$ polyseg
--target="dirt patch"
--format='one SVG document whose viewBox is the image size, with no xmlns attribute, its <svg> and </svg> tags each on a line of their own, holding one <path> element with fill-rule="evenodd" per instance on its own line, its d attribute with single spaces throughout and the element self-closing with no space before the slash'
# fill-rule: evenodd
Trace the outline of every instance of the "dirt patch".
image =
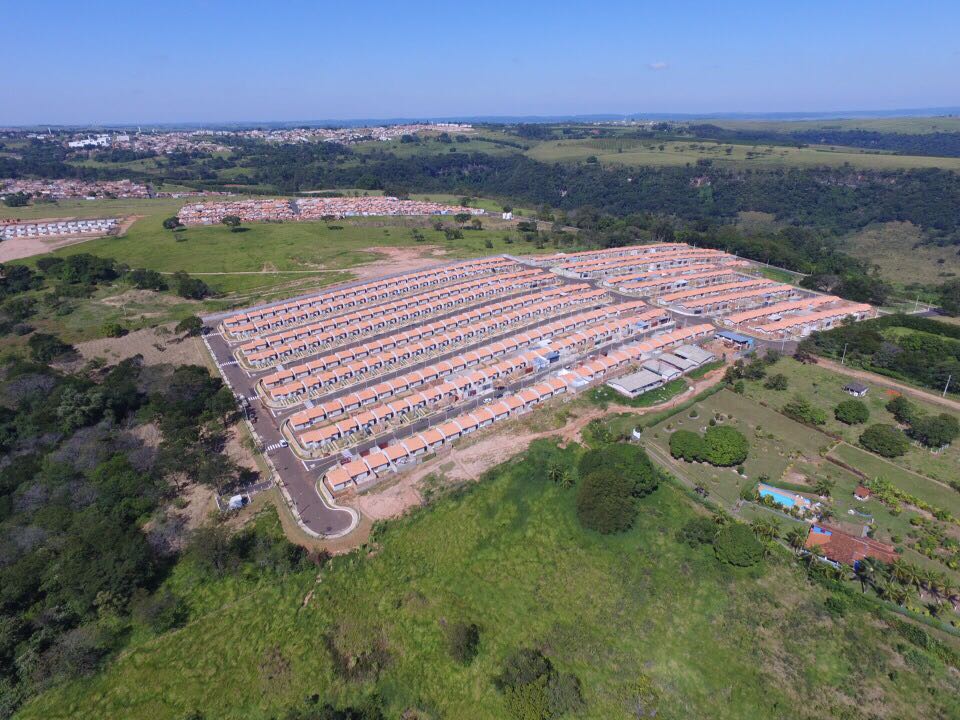
<svg viewBox="0 0 960 720">
<path fill-rule="evenodd" d="M 592 420 L 621 413 L 648 414 L 674 407 L 722 380 L 725 367 L 721 367 L 710 372 L 682 394 L 662 404 L 640 409 L 624 405 L 610 404 L 605 408 L 589 408 L 579 414 L 570 416 L 565 424 L 558 428 L 536 431 L 525 430 L 521 422 L 507 422 L 488 431 L 481 431 L 477 440 L 465 447 L 455 447 L 441 452 L 439 456 L 397 476 L 397 480 L 388 486 L 355 496 L 349 503 L 374 521 L 398 516 L 423 502 L 420 486 L 427 477 L 442 472 L 446 483 L 457 484 L 478 479 L 484 472 L 526 449 L 533 440 L 548 437 L 559 437 L 564 443 L 581 441 L 583 430 Z M 544 412 L 543 407 L 534 412 Z"/>
<path fill-rule="evenodd" d="M 122 307 L 126 305 L 142 305 L 165 306 L 173 306 L 191 302 L 192 301 L 166 294 L 145 290 L 132 289 L 122 293 L 98 300 L 103 304 L 113 307 Z"/>
<path fill-rule="evenodd" d="M 173 324 L 156 328 L 147 328 L 133 332 L 121 338 L 102 338 L 77 344 L 76 348 L 85 361 L 95 358 L 102 358 L 112 364 L 139 354 L 143 356 L 144 363 L 150 365 L 160 364 L 181 365 L 191 364 L 204 365 L 207 358 L 200 338 L 188 338 L 181 341 L 172 332 Z"/>
<path fill-rule="evenodd" d="M 380 246 L 368 248 L 369 251 L 383 257 L 366 264 L 349 268 L 349 271 L 355 275 L 357 280 L 366 280 L 380 277 L 386 274 L 413 272 L 440 264 L 441 260 L 437 259 L 445 255 L 447 250 L 438 246 L 424 245 L 419 247 L 406 247 Z"/>
<path fill-rule="evenodd" d="M 60 248 L 104 237 L 110 234 L 96 234 L 89 233 L 45 238 L 14 238 L 0 242 L 0 263 L 34 256 L 52 252 Z M 132 216 L 121 220 L 117 235 L 123 235 L 134 222 L 142 216 Z M 61 217 L 42 220 L 30 220 L 29 223 L 58 222 L 63 222 L 77 219 L 72 217 L 66 218 Z"/>
</svg>

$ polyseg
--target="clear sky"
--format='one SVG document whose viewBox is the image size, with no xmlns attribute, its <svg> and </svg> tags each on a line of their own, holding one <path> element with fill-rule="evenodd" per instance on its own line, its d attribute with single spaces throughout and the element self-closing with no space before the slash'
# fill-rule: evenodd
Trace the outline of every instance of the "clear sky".
<svg viewBox="0 0 960 720">
<path fill-rule="evenodd" d="M 482 115 L 537 115 L 654 112 L 686 113 L 920 108 L 960 105 L 960 3 L 956 0 L 684 0 L 580 2 L 542 1 L 294 0 L 136 0 L 132 2 L 9 0 L 0 11 L 0 124 L 297 120 Z"/>
</svg>

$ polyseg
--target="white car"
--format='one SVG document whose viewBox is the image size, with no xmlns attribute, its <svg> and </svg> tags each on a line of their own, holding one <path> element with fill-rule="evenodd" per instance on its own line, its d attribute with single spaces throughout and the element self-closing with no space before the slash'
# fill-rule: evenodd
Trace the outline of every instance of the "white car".
<svg viewBox="0 0 960 720">
<path fill-rule="evenodd" d="M 287 440 L 283 439 L 282 438 L 279 442 L 279 446 L 282 448 L 287 448 L 289 444 Z"/>
</svg>

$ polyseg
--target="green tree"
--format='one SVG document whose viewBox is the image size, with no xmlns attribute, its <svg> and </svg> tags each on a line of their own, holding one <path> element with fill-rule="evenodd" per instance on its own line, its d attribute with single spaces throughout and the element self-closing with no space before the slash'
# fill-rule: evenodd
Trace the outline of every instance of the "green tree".
<svg viewBox="0 0 960 720">
<path fill-rule="evenodd" d="M 715 466 L 728 467 L 738 465 L 746 460 L 749 450 L 749 444 L 746 437 L 736 429 L 728 426 L 714 426 L 708 428 L 705 434 L 704 439 L 707 451 L 706 456 L 707 461 Z"/>
<path fill-rule="evenodd" d="M 687 430 L 678 430 L 671 434 L 670 439 L 669 446 L 671 454 L 674 458 L 681 459 L 687 462 L 701 462 L 706 460 L 708 455 L 708 447 L 704 440 L 698 433 Z"/>
<path fill-rule="evenodd" d="M 812 404 L 800 395 L 795 395 L 792 401 L 783 406 L 783 412 L 786 416 L 798 422 L 814 425 L 825 425 L 827 417 L 824 411 L 811 405 Z"/>
<path fill-rule="evenodd" d="M 203 329 L 203 321 L 197 316 L 193 315 L 183 319 L 175 326 L 175 332 L 179 334 L 185 334 L 188 336 L 195 336 L 200 335 Z"/>
<path fill-rule="evenodd" d="M 902 395 L 898 395 L 887 403 L 885 407 L 887 411 L 891 413 L 897 421 L 903 424 L 911 424 L 921 414 L 916 405 Z"/>
<path fill-rule="evenodd" d="M 172 216 L 163 220 L 162 225 L 164 229 L 171 230 L 175 229 L 182 226 L 181 222 L 177 216 Z"/>
<path fill-rule="evenodd" d="M 764 552 L 763 546 L 757 539 L 749 526 L 739 523 L 731 523 L 720 530 L 714 542 L 714 546 L 717 557 L 723 562 L 740 567 L 748 567 L 756 564 L 762 559 Z"/>
<path fill-rule="evenodd" d="M 576 504 L 577 517 L 584 527 L 606 535 L 625 531 L 631 528 L 637 514 L 636 500 L 633 495 L 633 483 L 623 475 L 597 470 L 584 476 L 577 491 Z"/>
<path fill-rule="evenodd" d="M 818 478 L 814 487 L 816 493 L 822 497 L 830 497 L 835 482 L 826 478 Z"/>
<path fill-rule="evenodd" d="M 935 416 L 922 416 L 914 420 L 909 431 L 909 435 L 927 447 L 937 449 L 941 448 L 950 444 L 960 435 L 960 424 L 955 417 L 946 413 L 942 413 Z"/>
<path fill-rule="evenodd" d="M 904 455 L 909 448 L 909 440 L 903 432 L 894 426 L 883 424 L 870 425 L 860 436 L 859 441 L 863 447 L 884 457 L 890 458 Z"/>
<path fill-rule="evenodd" d="M 780 373 L 769 376 L 764 383 L 765 388 L 777 391 L 784 391 L 788 389 L 789 381 L 786 375 Z"/>
<path fill-rule="evenodd" d="M 54 335 L 41 333 L 35 333 L 29 339 L 27 343 L 30 350 L 32 359 L 39 362 L 48 363 L 65 357 L 75 352 L 73 346 L 63 342 Z"/>
<path fill-rule="evenodd" d="M 802 548 L 803 548 L 809 533 L 809 529 L 805 526 L 794 526 L 787 533 L 786 539 L 791 548 L 793 548 L 798 554 Z"/>
<path fill-rule="evenodd" d="M 450 626 L 448 632 L 448 645 L 449 651 L 454 660 L 463 665 L 468 665 L 472 663 L 479 651 L 480 629 L 478 625 L 471 623 L 457 622 Z"/>
<path fill-rule="evenodd" d="M 859 400 L 855 399 L 849 399 L 841 402 L 834 408 L 834 415 L 837 420 L 847 425 L 860 424 L 866 423 L 870 416 L 869 409 L 866 404 Z"/>
<path fill-rule="evenodd" d="M 226 215 L 222 218 L 221 223 L 232 229 L 239 228 L 242 222 L 240 217 L 236 215 Z"/>
</svg>

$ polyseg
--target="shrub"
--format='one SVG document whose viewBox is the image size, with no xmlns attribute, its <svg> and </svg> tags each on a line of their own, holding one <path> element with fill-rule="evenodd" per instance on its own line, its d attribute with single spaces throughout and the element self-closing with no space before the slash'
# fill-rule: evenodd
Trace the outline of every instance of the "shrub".
<svg viewBox="0 0 960 720">
<path fill-rule="evenodd" d="M 163 228 L 168 230 L 172 230 L 181 226 L 182 224 L 177 216 L 172 216 L 163 220 L 162 224 Z"/>
<path fill-rule="evenodd" d="M 121 324 L 117 322 L 113 322 L 111 323 L 106 323 L 103 327 L 103 333 L 108 337 L 117 338 L 122 337 L 128 334 L 130 331 Z"/>
<path fill-rule="evenodd" d="M 715 466 L 727 467 L 741 464 L 747 458 L 749 447 L 747 439 L 744 435 L 733 427 L 725 426 L 715 426 L 707 429 L 704 438 L 704 442 L 706 446 L 706 460 Z"/>
<path fill-rule="evenodd" d="M 175 333 L 185 333 L 189 336 L 197 336 L 202 332 L 203 326 L 202 320 L 196 316 L 189 316 L 178 323 L 175 328 Z"/>
<path fill-rule="evenodd" d="M 717 533 L 717 526 L 711 517 L 698 516 L 690 520 L 682 527 L 677 531 L 676 536 L 677 541 L 693 547 L 710 544 L 714 541 Z"/>
<path fill-rule="evenodd" d="M 764 384 L 764 388 L 780 391 L 784 391 L 788 389 L 789 380 L 784 374 L 775 374 L 767 378 Z"/>
<path fill-rule="evenodd" d="M 909 440 L 903 432 L 894 426 L 882 424 L 876 424 L 867 428 L 860 436 L 860 444 L 866 449 L 888 458 L 901 456 L 906 453 L 909 447 Z"/>
<path fill-rule="evenodd" d="M 763 558 L 763 546 L 757 539 L 749 526 L 738 523 L 732 523 L 720 530 L 717 534 L 714 544 L 716 555 L 723 562 L 740 567 L 746 567 L 753 566 Z"/>
<path fill-rule="evenodd" d="M 449 651 L 454 660 L 463 665 L 469 665 L 475 658 L 479 651 L 480 629 L 476 624 L 459 622 L 453 624 L 448 630 L 448 643 Z"/>
<path fill-rule="evenodd" d="M 508 657 L 500 674 L 494 678 L 494 685 L 504 696 L 511 716 L 520 720 L 548 720 L 579 711 L 584 705 L 579 679 L 575 675 L 559 673 L 548 659 L 538 650 L 524 647 Z"/>
<path fill-rule="evenodd" d="M 35 333 L 28 341 L 32 359 L 36 361 L 46 363 L 74 352 L 74 348 L 70 345 L 63 342 L 60 339 L 53 335 L 42 333 Z"/>
<path fill-rule="evenodd" d="M 869 418 L 870 413 L 866 404 L 859 400 L 853 399 L 849 399 L 838 404 L 834 410 L 834 415 L 837 420 L 847 425 L 860 424 L 865 423 Z"/>
<path fill-rule="evenodd" d="M 793 400 L 784 406 L 782 412 L 788 417 L 798 422 L 814 425 L 824 425 L 826 422 L 826 414 L 823 410 L 813 407 L 806 399 L 799 395 L 796 395 Z"/>
<path fill-rule="evenodd" d="M 674 458 L 681 459 L 687 462 L 699 462 L 705 460 L 708 453 L 707 446 L 703 439 L 698 433 L 687 430 L 678 430 L 671 435 L 669 445 L 671 454 Z"/>
<path fill-rule="evenodd" d="M 131 603 L 132 613 L 135 619 L 151 628 L 154 632 L 159 634 L 183 625 L 188 617 L 188 608 L 184 600 L 168 590 L 163 590 L 151 595 L 141 592 L 136 593 Z"/>
<path fill-rule="evenodd" d="M 192 278 L 183 271 L 173 274 L 174 289 L 177 295 L 186 298 L 199 300 L 207 297 L 213 294 L 212 290 L 201 280 L 196 278 Z"/>
<path fill-rule="evenodd" d="M 658 472 L 643 449 L 635 444 L 619 443 L 588 451 L 582 456 L 578 465 L 579 474 L 583 477 L 598 471 L 621 476 L 627 479 L 630 485 L 632 496 L 637 498 L 645 496 L 657 488 L 659 480 Z"/>
</svg>

